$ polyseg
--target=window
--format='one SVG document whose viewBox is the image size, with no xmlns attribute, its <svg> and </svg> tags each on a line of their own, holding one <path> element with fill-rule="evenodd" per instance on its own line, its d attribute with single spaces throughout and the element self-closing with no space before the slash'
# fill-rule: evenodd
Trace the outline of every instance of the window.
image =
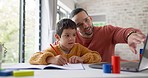
<svg viewBox="0 0 148 78">
<path fill-rule="evenodd" d="M 63 8 L 59 5 L 57 7 L 57 21 L 61 20 L 59 19 L 68 18 L 69 16 L 69 12 Z"/>
<path fill-rule="evenodd" d="M 19 45 L 19 14 L 20 4 L 20 0 L 0 0 L 0 18 L 1 16 L 0 21 L 1 19 L 0 26 L 0 42 L 4 44 L 4 45 L 7 49 L 7 54 L 5 58 L 5 62 L 18 62 Z"/>
<path fill-rule="evenodd" d="M 41 40 L 40 35 L 39 37 L 41 30 L 40 32 L 41 26 L 40 27 L 41 20 L 40 15 L 41 17 L 41 4 L 42 0 L 0 0 L 0 21 L 1 19 L 0 26 L 0 42 L 4 44 L 4 45 L 7 49 L 7 53 L 5 58 L 5 62 L 10 63 L 24 62 L 28 62 L 31 55 L 35 52 L 40 50 L 40 44 Z M 62 5 L 58 5 L 57 8 L 57 21 L 58 21 L 63 18 L 68 18 L 69 16 L 69 12 L 65 9 L 60 6 Z M 21 26 L 22 21 L 20 20 L 23 20 L 23 26 Z M 21 19 L 19 18 L 23 16 L 23 18 Z M 20 60 L 21 59 L 23 60 Z"/>
<path fill-rule="evenodd" d="M 36 14 L 36 10 L 35 12 L 36 8 L 36 0 L 26 0 L 25 13 L 25 62 L 29 62 L 28 61 L 30 57 L 35 51 L 35 40 L 36 30 L 36 26 L 39 26 L 35 24 Z"/>
<path fill-rule="evenodd" d="M 20 49 L 24 49 L 21 51 L 26 51 L 24 53 L 25 58 L 20 58 L 26 61 L 23 62 L 28 62 L 30 55 L 32 55 L 35 51 L 36 48 L 39 48 L 34 46 L 36 45 L 37 39 L 39 39 L 38 34 L 39 36 L 38 32 L 36 35 L 36 31 L 37 33 L 39 29 L 39 16 L 36 15 L 39 15 L 39 9 L 36 8 L 39 8 L 39 5 L 37 5 L 37 1 L 39 3 L 40 0 L 0 0 L 0 21 L 1 19 L 0 26 L 0 42 L 4 44 L 4 45 L 7 49 L 7 53 L 5 58 L 5 62 L 8 62 L 15 63 L 19 62 L 19 55 L 20 51 L 19 50 L 21 42 L 22 44 L 24 44 L 23 48 Z M 23 26 L 21 29 L 20 22 L 23 23 L 20 20 L 21 15 L 21 11 L 23 11 L 23 15 L 24 15 L 23 19 L 24 23 L 24 28 Z M 24 41 L 21 41 L 20 38 L 20 37 L 24 37 Z M 20 32 L 21 30 L 22 28 L 24 32 L 25 33 Z M 25 9 L 24 7 L 25 5 Z M 21 53 L 20 55 L 22 55 Z M 22 3 L 23 1 L 23 4 Z M 22 7 L 23 6 L 23 9 Z"/>
</svg>

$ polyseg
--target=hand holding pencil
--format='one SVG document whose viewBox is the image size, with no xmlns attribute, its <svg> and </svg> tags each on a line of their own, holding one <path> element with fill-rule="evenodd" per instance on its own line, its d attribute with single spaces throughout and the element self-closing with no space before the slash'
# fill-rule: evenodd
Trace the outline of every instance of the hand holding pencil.
<svg viewBox="0 0 148 78">
<path fill-rule="evenodd" d="M 55 57 L 55 61 L 60 65 L 66 65 L 67 64 L 67 60 L 64 56 L 60 55 L 59 55 Z"/>
<path fill-rule="evenodd" d="M 48 57 L 47 60 L 48 63 L 59 65 L 66 65 L 67 64 L 67 60 L 64 56 L 60 55 L 58 55 L 54 57 Z"/>
<path fill-rule="evenodd" d="M 47 62 L 50 63 L 59 65 L 63 65 L 67 64 L 67 59 L 63 56 L 59 54 L 61 53 L 57 51 L 52 45 L 53 44 L 50 44 L 51 48 L 56 52 L 57 56 L 53 57 L 51 57 L 47 58 Z"/>
</svg>

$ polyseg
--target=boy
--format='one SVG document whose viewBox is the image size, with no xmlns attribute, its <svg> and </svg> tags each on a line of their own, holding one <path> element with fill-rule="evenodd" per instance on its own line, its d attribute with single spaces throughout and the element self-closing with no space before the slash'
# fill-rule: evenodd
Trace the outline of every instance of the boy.
<svg viewBox="0 0 148 78">
<path fill-rule="evenodd" d="M 99 54 L 97 53 L 99 52 L 89 50 L 89 49 L 83 46 L 78 43 L 75 43 L 76 33 L 76 24 L 70 19 L 63 19 L 57 23 L 57 25 L 55 37 L 59 43 L 59 44 L 52 46 L 42 52 L 38 52 L 33 55 L 30 60 L 30 64 L 51 64 L 64 65 L 68 63 L 92 63 L 101 62 L 102 59 L 101 58 Z"/>
</svg>

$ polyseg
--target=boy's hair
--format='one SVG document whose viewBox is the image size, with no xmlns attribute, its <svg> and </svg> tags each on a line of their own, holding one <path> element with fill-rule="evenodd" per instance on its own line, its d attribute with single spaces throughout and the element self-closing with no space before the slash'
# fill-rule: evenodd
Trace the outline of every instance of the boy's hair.
<svg viewBox="0 0 148 78">
<path fill-rule="evenodd" d="M 61 35 L 64 29 L 75 29 L 76 31 L 76 26 L 75 22 L 70 19 L 65 19 L 67 18 L 60 20 L 57 24 L 56 30 L 56 34 L 58 34 L 61 38 Z"/>
<path fill-rule="evenodd" d="M 87 11 L 82 8 L 77 8 L 73 10 L 70 14 L 70 18 L 72 18 L 77 14 L 83 11 L 88 15 Z"/>
</svg>

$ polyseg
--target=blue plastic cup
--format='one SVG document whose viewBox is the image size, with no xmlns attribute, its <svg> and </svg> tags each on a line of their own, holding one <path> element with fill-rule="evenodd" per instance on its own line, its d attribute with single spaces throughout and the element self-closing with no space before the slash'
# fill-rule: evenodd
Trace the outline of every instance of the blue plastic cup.
<svg viewBox="0 0 148 78">
<path fill-rule="evenodd" d="M 103 64 L 103 72 L 106 73 L 111 73 L 111 72 L 112 68 L 111 70 L 112 66 L 111 64 Z"/>
</svg>

